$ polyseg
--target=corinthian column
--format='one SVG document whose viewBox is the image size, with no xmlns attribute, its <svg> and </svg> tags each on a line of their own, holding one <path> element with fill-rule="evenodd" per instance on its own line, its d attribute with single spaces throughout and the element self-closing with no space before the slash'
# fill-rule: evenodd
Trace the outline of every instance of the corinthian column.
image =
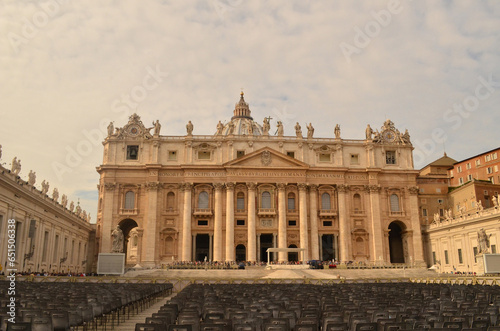
<svg viewBox="0 0 500 331">
<path fill-rule="evenodd" d="M 255 197 L 255 193 L 256 183 L 247 183 L 248 193 L 248 246 L 247 248 L 248 254 L 247 260 L 251 262 L 256 261 L 256 231 L 255 216 L 256 212 Z"/>
<path fill-rule="evenodd" d="M 310 253 L 311 259 L 318 260 L 319 258 L 319 250 L 318 231 L 317 208 L 317 203 L 318 199 L 317 192 L 317 185 L 310 185 L 310 213 L 311 235 L 311 251 Z"/>
<path fill-rule="evenodd" d="M 286 183 L 277 183 L 278 191 L 278 248 L 287 248 L 287 243 L 286 222 L 286 210 L 285 191 Z M 284 262 L 288 261 L 286 252 L 278 252 L 278 258 L 279 262 Z"/>
<path fill-rule="evenodd" d="M 101 245 L 100 252 L 105 253 L 110 253 L 112 247 L 111 236 L 113 225 L 113 207 L 114 201 L 115 189 L 117 189 L 117 185 L 113 183 L 104 183 L 103 205 L 102 222 Z"/>
<path fill-rule="evenodd" d="M 370 212 L 372 216 L 371 225 L 372 227 L 370 237 L 372 249 L 371 250 L 372 261 L 374 262 L 378 260 L 384 256 L 383 249 L 384 240 L 381 223 L 380 198 L 380 193 L 381 189 L 380 185 L 368 185 L 367 190 L 369 191 L 370 203 Z"/>
<path fill-rule="evenodd" d="M 345 194 L 348 189 L 348 186 L 344 184 L 339 184 L 341 185 L 337 185 L 338 197 L 339 223 L 340 249 L 340 260 L 345 262 L 350 260 L 350 249 L 349 251 L 351 241 L 349 234 L 347 214 L 346 201 Z"/>
<path fill-rule="evenodd" d="M 146 188 L 148 199 L 147 198 L 148 207 L 146 210 L 147 215 L 144 230 L 144 237 L 145 241 L 143 243 L 144 245 L 142 249 L 143 258 L 142 260 L 142 267 L 154 267 L 156 262 L 155 259 L 156 258 L 155 253 L 157 245 L 156 239 L 157 237 L 157 231 L 156 227 L 157 223 L 157 215 L 158 191 L 161 187 L 161 184 L 157 182 L 148 182 L 145 186 Z"/>
<path fill-rule="evenodd" d="M 191 231 L 191 217 L 192 183 L 186 183 L 183 185 L 184 195 L 183 222 L 182 247 L 182 261 L 191 261 L 192 257 L 192 246 L 191 240 L 192 242 Z"/>
<path fill-rule="evenodd" d="M 300 234 L 300 247 L 305 249 L 302 254 L 302 262 L 309 260 L 308 234 L 307 217 L 307 185 L 302 183 L 298 184 L 299 194 L 299 212 Z"/>
<path fill-rule="evenodd" d="M 225 261 L 235 261 L 234 235 L 234 191 L 235 183 L 226 183 L 226 254 Z"/>
<path fill-rule="evenodd" d="M 422 242 L 421 227 L 419 219 L 418 201 L 418 197 L 419 187 L 409 187 L 410 197 L 410 216 L 411 224 L 413 231 L 413 256 L 414 262 L 418 265 L 423 265 L 424 263 L 423 245 Z"/>
<path fill-rule="evenodd" d="M 213 251 L 213 261 L 223 261 L 222 258 L 222 190 L 224 185 L 221 183 L 216 183 L 212 185 L 214 185 L 215 191 L 215 199 L 214 222 Z"/>
</svg>

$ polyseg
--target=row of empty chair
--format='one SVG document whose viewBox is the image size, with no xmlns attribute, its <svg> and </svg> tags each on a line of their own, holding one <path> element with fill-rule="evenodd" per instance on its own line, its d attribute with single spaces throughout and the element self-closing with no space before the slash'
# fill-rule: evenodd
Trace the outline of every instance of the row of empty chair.
<svg viewBox="0 0 500 331">
<path fill-rule="evenodd" d="M 136 331 L 155 331 L 164 330 L 187 331 L 231 331 L 275 331 L 358 330 L 418 330 L 422 329 L 437 330 L 453 328 L 455 330 L 500 330 L 500 288 L 496 286 L 403 283 L 338 284 L 326 285 L 296 284 L 207 284 L 192 284 L 185 288 L 142 323 L 136 324 Z"/>
<path fill-rule="evenodd" d="M 153 284 L 79 283 L 57 282 L 17 282 L 15 288 L 15 294 L 9 293 L 9 282 L 0 280 L 0 331 L 23 330 L 43 331 L 79 329 L 88 330 L 96 330 L 99 325 L 110 329 L 118 325 L 129 313 L 137 313 L 161 296 L 170 294 L 173 287 L 171 283 Z M 15 298 L 15 324 L 8 322 L 13 315 L 9 305 L 11 298 Z"/>
</svg>

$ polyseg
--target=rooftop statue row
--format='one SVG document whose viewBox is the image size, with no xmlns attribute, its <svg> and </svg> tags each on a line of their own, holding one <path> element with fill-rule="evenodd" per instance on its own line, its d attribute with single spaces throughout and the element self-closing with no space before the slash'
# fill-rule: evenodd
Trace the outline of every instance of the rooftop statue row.
<svg viewBox="0 0 500 331">
<path fill-rule="evenodd" d="M 72 200 L 69 207 L 69 211 L 75 214 L 79 217 L 90 223 L 91 218 L 90 213 L 87 213 L 84 209 L 83 211 L 79 205 L 76 208 Z M 59 199 L 59 192 L 57 188 L 54 188 L 51 195 L 53 201 L 61 205 L 66 209 L 67 209 L 68 200 L 65 194 L 62 195 L 60 204 L 58 201 Z M 15 156 L 13 160 L 12 160 L 10 173 L 14 174 L 15 176 L 19 176 L 21 169 L 21 160 L 16 157 Z M 27 183 L 30 188 L 34 188 L 36 183 L 36 172 L 30 170 L 28 177 Z M 50 187 L 49 183 L 44 179 L 41 184 L 41 189 L 38 191 L 44 196 L 48 196 L 49 187 Z M 2 155 L 2 145 L 0 145 L 0 160 Z"/>
</svg>

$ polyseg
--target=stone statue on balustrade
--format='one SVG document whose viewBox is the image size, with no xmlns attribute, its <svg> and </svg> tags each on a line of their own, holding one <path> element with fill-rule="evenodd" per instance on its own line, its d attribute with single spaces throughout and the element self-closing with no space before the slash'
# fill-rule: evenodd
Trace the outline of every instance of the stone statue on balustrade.
<svg viewBox="0 0 500 331">
<path fill-rule="evenodd" d="M 224 126 L 220 120 L 219 121 L 217 124 L 217 126 L 216 129 L 217 127 L 216 135 L 222 135 L 222 133 Z"/>
<path fill-rule="evenodd" d="M 493 204 L 495 208 L 498 208 L 499 207 L 499 203 L 498 198 L 497 196 L 493 196 L 492 199 Z"/>
<path fill-rule="evenodd" d="M 485 253 L 489 253 L 490 242 L 489 237 L 492 235 L 487 235 L 484 229 L 482 227 L 478 232 L 478 236 L 479 252 L 484 254 Z"/>
<path fill-rule="evenodd" d="M 294 126 L 296 132 L 296 136 L 297 138 L 301 138 L 303 137 L 302 134 L 301 126 L 300 126 L 299 122 L 296 122 L 295 128 Z"/>
<path fill-rule="evenodd" d="M 59 193 L 57 188 L 54 188 L 52 194 L 52 199 L 57 202 L 57 201 L 59 197 Z"/>
<path fill-rule="evenodd" d="M 30 186 L 34 186 L 36 182 L 36 173 L 31 170 L 30 171 L 28 175 L 28 183 Z"/>
<path fill-rule="evenodd" d="M 186 125 L 187 135 L 192 135 L 192 134 L 194 127 L 191 121 L 188 121 L 188 124 Z"/>
<path fill-rule="evenodd" d="M 49 183 L 44 180 L 43 180 L 41 184 L 42 187 L 41 192 L 44 196 L 45 195 L 48 193 L 49 187 Z"/>
<path fill-rule="evenodd" d="M 75 212 L 77 216 L 81 216 L 80 215 L 82 211 L 82 210 L 79 204 L 76 206 Z"/>
<path fill-rule="evenodd" d="M 14 157 L 13 162 L 12 160 L 11 172 L 15 174 L 16 176 L 19 175 L 19 174 L 21 170 L 21 160 L 17 160 L 17 157 Z"/>
<path fill-rule="evenodd" d="M 61 204 L 65 209 L 66 207 L 68 202 L 67 197 L 64 193 L 61 198 Z"/>
<path fill-rule="evenodd" d="M 336 139 L 340 139 L 341 130 L 340 129 L 340 125 L 338 124 L 336 124 L 334 131 L 335 137 Z"/>
<path fill-rule="evenodd" d="M 482 201 L 480 200 L 476 200 L 476 211 L 477 213 L 481 213 L 483 210 Z"/>
<path fill-rule="evenodd" d="M 434 217 L 433 219 L 435 223 L 439 223 L 440 221 L 440 217 L 439 213 L 435 213 L 434 216 Z"/>
<path fill-rule="evenodd" d="M 161 125 L 159 122 L 159 120 L 156 120 L 156 122 L 153 122 L 154 130 L 154 136 L 158 137 L 160 133 Z"/>
<path fill-rule="evenodd" d="M 308 132 L 307 135 L 308 138 L 313 138 L 314 130 L 314 126 L 313 128 L 312 123 L 309 123 L 309 125 L 307 127 Z"/>
<path fill-rule="evenodd" d="M 277 135 L 281 137 L 284 135 L 284 129 L 283 125 L 281 121 L 278 121 L 277 124 Z"/>
<path fill-rule="evenodd" d="M 263 133 L 264 135 L 268 135 L 269 134 L 270 126 L 269 120 L 268 118 L 264 118 L 263 125 Z"/>
<path fill-rule="evenodd" d="M 108 126 L 107 125 L 107 129 L 108 137 L 112 136 L 114 132 L 114 126 L 113 122 L 110 122 Z"/>
<path fill-rule="evenodd" d="M 372 137 L 373 131 L 369 124 L 368 124 L 365 130 L 365 135 L 367 140 L 372 140 Z"/>
<path fill-rule="evenodd" d="M 69 207 L 70 212 L 73 212 L 74 208 L 74 203 L 72 200 Z"/>
<path fill-rule="evenodd" d="M 121 253 L 123 252 L 123 248 L 124 238 L 123 233 L 118 224 L 115 229 L 113 231 L 111 235 L 112 235 L 112 253 Z"/>
</svg>

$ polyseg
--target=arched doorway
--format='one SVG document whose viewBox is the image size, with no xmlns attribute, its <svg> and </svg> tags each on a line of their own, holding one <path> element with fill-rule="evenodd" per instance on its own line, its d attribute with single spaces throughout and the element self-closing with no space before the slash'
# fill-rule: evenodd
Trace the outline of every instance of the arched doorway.
<svg viewBox="0 0 500 331">
<path fill-rule="evenodd" d="M 394 221 L 389 224 L 389 239 L 390 261 L 392 263 L 405 263 L 405 258 L 403 241 L 402 234 L 405 229 L 406 231 L 406 226 L 402 223 L 398 221 Z"/>
<path fill-rule="evenodd" d="M 288 252 L 288 261 L 291 262 L 297 262 L 298 260 L 298 252 Z M 297 246 L 293 244 L 292 244 L 287 247 L 289 248 L 297 248 Z"/>
<path fill-rule="evenodd" d="M 246 261 L 246 247 L 242 244 L 240 244 L 236 246 L 236 261 Z"/>
<path fill-rule="evenodd" d="M 129 245 L 129 241 L 131 237 L 131 233 L 132 234 L 136 233 L 136 231 L 132 232 L 132 229 L 137 228 L 138 224 L 132 219 L 125 219 L 120 222 L 119 221 L 119 226 L 123 234 L 124 239 L 124 243 L 123 252 L 125 255 L 126 259 L 125 264 L 129 263 L 128 259 L 130 258 L 130 255 L 128 251 Z M 135 265 L 135 263 L 139 263 L 140 259 L 140 258 L 137 254 L 139 250 L 138 245 L 137 243 L 137 247 L 136 256 L 133 262 Z"/>
</svg>

